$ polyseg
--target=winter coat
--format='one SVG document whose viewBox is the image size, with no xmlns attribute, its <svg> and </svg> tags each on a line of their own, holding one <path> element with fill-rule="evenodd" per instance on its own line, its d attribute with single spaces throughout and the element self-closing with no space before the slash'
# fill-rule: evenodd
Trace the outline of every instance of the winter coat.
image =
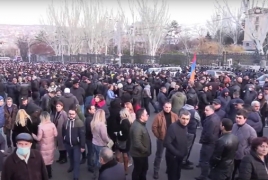
<svg viewBox="0 0 268 180">
<path fill-rule="evenodd" d="M 84 124 L 77 116 L 74 120 L 68 119 L 69 120 L 65 122 L 62 129 L 62 134 L 65 145 L 66 144 L 73 146 L 78 146 L 82 148 L 85 148 L 85 129 Z"/>
<path fill-rule="evenodd" d="M 130 147 L 130 151 L 129 151 L 132 157 L 147 157 L 151 155 L 151 141 L 149 133 L 146 127 L 146 124 L 142 122 L 139 120 L 135 120 L 131 126 L 130 131 L 130 140 L 131 144 Z"/>
<path fill-rule="evenodd" d="M 44 163 L 44 161 L 39 151 L 37 150 L 31 149 L 30 152 L 29 158 L 27 164 L 19 158 L 17 154 L 16 153 L 16 148 L 11 155 L 7 157 L 4 164 L 1 176 L 1 180 L 48 180 L 48 176 L 46 167 Z"/>
<path fill-rule="evenodd" d="M 238 151 L 237 149 L 235 158 L 236 160 L 240 160 L 243 159 L 244 156 L 249 154 L 250 150 L 251 143 L 253 139 L 257 137 L 256 131 L 249 125 L 246 122 L 244 125 L 240 126 L 235 123 L 233 126 L 232 130 L 232 134 L 233 134 L 238 137 L 239 142 Z"/>
<path fill-rule="evenodd" d="M 50 122 L 45 122 L 47 123 L 41 123 L 38 127 L 38 135 L 35 137 L 34 135 L 34 139 L 38 141 L 39 141 L 39 149 L 46 165 L 50 165 L 53 163 L 54 159 L 55 141 L 55 136 L 56 138 L 58 134 L 57 129 L 54 123 Z"/>
<path fill-rule="evenodd" d="M 73 88 L 73 86 L 70 90 L 71 93 L 75 96 L 79 103 L 79 105 L 83 105 L 84 104 L 85 96 L 85 90 L 81 87 L 77 88 Z"/>
<path fill-rule="evenodd" d="M 4 107 L 4 111 L 5 123 L 4 128 L 4 132 L 5 134 L 7 130 L 12 130 L 16 119 L 16 117 L 18 110 L 17 105 L 13 104 L 11 107 L 12 109 L 11 113 L 10 113 L 6 104 Z"/>
<path fill-rule="evenodd" d="M 27 119 L 26 124 L 25 126 L 21 126 L 21 124 L 17 123 L 19 124 L 15 123 L 12 130 L 12 140 L 14 147 L 16 147 L 16 143 L 15 139 L 18 134 L 23 133 L 29 133 L 31 136 L 33 132 L 33 124 L 31 120 Z"/>
<path fill-rule="evenodd" d="M 162 111 L 156 115 L 153 122 L 152 127 L 152 129 L 151 127 L 153 133 L 157 139 L 164 140 L 168 127 L 167 126 L 165 116 L 163 111 Z M 178 115 L 175 113 L 171 112 L 171 123 L 173 123 L 177 121 L 178 119 Z"/>
<path fill-rule="evenodd" d="M 211 115 L 206 117 L 206 119 L 204 121 L 203 128 L 200 139 L 200 143 L 202 144 L 211 145 L 215 144 L 215 143 L 218 139 L 220 135 L 220 127 L 221 121 L 219 117 L 216 113 L 215 113 Z"/>
<path fill-rule="evenodd" d="M 249 113 L 247 119 L 246 123 L 250 125 L 253 129 L 254 128 L 257 133 L 261 132 L 263 127 L 262 126 L 261 118 L 259 112 L 253 112 L 253 111 Z"/>
<path fill-rule="evenodd" d="M 164 105 L 168 100 L 167 96 L 165 96 L 167 95 L 162 92 L 159 92 L 157 98 L 157 100 L 159 104 L 159 110 L 162 110 Z"/>
<path fill-rule="evenodd" d="M 217 98 L 221 101 L 221 109 L 224 110 L 225 110 L 231 99 L 231 97 L 229 96 L 225 96 L 225 93 L 228 92 L 229 94 L 229 90 L 226 88 L 225 88 L 221 91 L 221 95 Z"/>
<path fill-rule="evenodd" d="M 105 115 L 106 119 L 108 119 L 110 115 L 110 112 L 106 104 L 106 101 L 104 100 L 99 102 L 95 102 L 95 101 L 94 97 L 91 102 L 91 106 L 92 105 L 96 106 L 97 109 L 101 109 L 105 111 Z"/>
<path fill-rule="evenodd" d="M 63 124 L 67 122 L 68 118 L 68 116 L 66 112 L 62 110 L 57 117 L 55 114 L 53 118 L 52 117 L 53 122 L 55 125 L 57 129 L 58 135 L 56 139 L 57 140 L 57 144 L 58 150 L 65 150 L 65 145 L 64 147 L 62 132 Z"/>
<path fill-rule="evenodd" d="M 186 104 L 181 108 L 187 110 L 191 113 L 191 115 L 190 120 L 187 126 L 187 129 L 188 133 L 192 134 L 196 134 L 197 127 L 201 120 L 201 118 L 198 112 L 195 108 L 196 107 Z"/>
<path fill-rule="evenodd" d="M 171 97 L 172 111 L 173 112 L 177 114 L 178 114 L 180 109 L 185 105 L 186 101 L 187 100 L 185 95 L 181 92 L 178 92 L 176 93 Z"/>
<path fill-rule="evenodd" d="M 116 98 L 114 92 L 113 91 L 109 89 L 107 92 L 106 101 L 107 106 L 110 106 L 111 102 Z"/>
<path fill-rule="evenodd" d="M 268 157 L 266 156 L 263 162 L 254 151 L 251 151 L 249 155 L 245 156 L 242 160 L 240 164 L 239 171 L 239 179 L 244 180 L 267 180 L 268 178 L 268 174 L 266 169 L 268 166 Z"/>
<path fill-rule="evenodd" d="M 76 105 L 80 103 L 78 101 L 77 99 L 73 94 L 69 93 L 65 93 L 64 95 L 59 98 L 59 102 L 60 100 L 64 105 L 63 107 L 65 112 L 69 112 L 70 109 Z"/>
<path fill-rule="evenodd" d="M 99 176 L 98 180 L 126 180 L 126 178 L 124 168 L 122 164 L 117 162 L 118 161 L 112 160 L 106 163 L 107 164 L 102 165 L 99 171 Z"/>
</svg>

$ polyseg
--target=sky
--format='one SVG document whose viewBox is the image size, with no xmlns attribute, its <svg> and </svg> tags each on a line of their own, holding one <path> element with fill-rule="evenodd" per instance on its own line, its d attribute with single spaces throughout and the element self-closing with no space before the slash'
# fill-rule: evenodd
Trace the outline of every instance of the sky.
<svg viewBox="0 0 268 180">
<path fill-rule="evenodd" d="M 0 24 L 26 25 L 40 25 L 41 19 L 46 17 L 46 11 L 47 7 L 51 0 L 0 0 Z M 215 0 L 166 0 L 168 4 L 169 8 L 170 20 L 177 20 L 179 24 L 182 24 L 190 26 L 197 25 L 205 25 L 207 20 L 210 19 L 211 15 L 215 12 L 214 3 L 215 5 Z M 115 10 L 118 9 L 117 0 L 103 0 L 104 5 Z M 124 9 L 128 8 L 127 0 L 122 0 L 122 5 Z M 239 0 L 231 0 L 232 6 L 236 6 L 239 2 Z M 59 0 L 53 0 L 56 2 Z M 148 0 L 146 1 L 152 1 Z"/>
</svg>

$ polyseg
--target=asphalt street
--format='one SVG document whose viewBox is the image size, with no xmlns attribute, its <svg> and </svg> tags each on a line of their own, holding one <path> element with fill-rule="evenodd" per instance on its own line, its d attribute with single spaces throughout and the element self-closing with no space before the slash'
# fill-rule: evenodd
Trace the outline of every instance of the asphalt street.
<svg viewBox="0 0 268 180">
<path fill-rule="evenodd" d="M 194 180 L 195 177 L 199 176 L 200 172 L 200 169 L 195 167 L 198 163 L 199 157 L 199 153 L 201 146 L 198 142 L 200 138 L 201 129 L 197 129 L 197 136 L 194 144 L 192 150 L 189 160 L 194 163 L 194 169 L 192 170 L 182 170 L 181 175 L 181 180 Z M 67 173 L 67 168 L 68 170 L 69 165 L 68 163 L 61 165 L 55 162 L 52 166 L 53 174 L 52 173 L 53 177 L 52 180 L 73 180 L 73 178 L 72 173 Z M 151 127 L 155 114 L 152 114 L 148 121 L 146 125 L 150 133 L 150 135 L 152 143 L 152 153 L 150 157 L 149 158 L 149 169 L 147 175 L 147 180 L 153 180 L 153 163 L 155 155 L 156 147 L 156 139 L 153 134 L 151 130 Z M 92 173 L 88 172 L 86 164 L 82 164 L 80 167 L 80 176 L 79 180 L 90 180 L 92 177 Z M 163 157 L 159 173 L 159 180 L 167 180 L 167 177 L 165 172 L 166 170 L 166 166 L 165 157 L 163 153 Z M 132 165 L 129 169 L 129 173 L 127 177 L 127 180 L 131 180 L 131 175 L 133 167 Z M 58 158 L 58 153 L 59 152 L 55 151 L 55 160 L 59 159 Z M 265 136 L 268 136 L 268 131 L 266 127 L 265 130 Z"/>
</svg>

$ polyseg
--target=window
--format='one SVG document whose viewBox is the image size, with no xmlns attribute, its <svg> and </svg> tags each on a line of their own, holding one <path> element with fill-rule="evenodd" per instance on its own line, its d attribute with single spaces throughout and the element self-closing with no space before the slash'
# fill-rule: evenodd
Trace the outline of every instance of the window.
<svg viewBox="0 0 268 180">
<path fill-rule="evenodd" d="M 255 25 L 255 31 L 258 31 L 259 29 L 259 25 Z"/>
<path fill-rule="evenodd" d="M 249 43 L 246 43 L 247 48 L 249 45 Z"/>
</svg>

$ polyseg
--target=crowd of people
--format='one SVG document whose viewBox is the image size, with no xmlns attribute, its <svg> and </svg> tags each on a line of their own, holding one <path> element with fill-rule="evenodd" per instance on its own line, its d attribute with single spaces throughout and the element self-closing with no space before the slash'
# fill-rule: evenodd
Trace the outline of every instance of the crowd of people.
<svg viewBox="0 0 268 180">
<path fill-rule="evenodd" d="M 59 159 L 55 161 L 60 164 L 69 163 L 68 173 L 73 173 L 73 179 L 78 180 L 80 175 L 80 164 L 86 164 L 89 172 L 93 173 L 93 179 L 106 180 L 125 180 L 129 170 L 129 166 L 133 165 L 132 180 L 146 180 L 147 173 L 149 166 L 148 158 L 152 152 L 152 145 L 149 131 L 151 130 L 156 139 L 153 179 L 159 179 L 159 171 L 165 149 L 166 172 L 168 180 L 179 180 L 181 175 L 181 169 L 192 170 L 194 164 L 188 160 L 197 135 L 198 127 L 202 127 L 200 141 L 201 147 L 198 168 L 202 169 L 200 176 L 195 180 L 258 180 L 268 179 L 268 161 L 267 157 L 268 149 L 268 139 L 262 135 L 268 113 L 268 78 L 263 87 L 259 85 L 256 77 L 256 72 L 232 70 L 238 75 L 232 78 L 223 73 L 218 78 L 212 77 L 206 73 L 205 69 L 197 69 L 195 81 L 190 81 L 188 76 L 189 68 L 185 67 L 182 72 L 177 72 L 173 78 L 168 70 L 149 74 L 145 73 L 147 66 L 131 65 L 126 65 L 119 67 L 115 65 L 99 66 L 80 64 L 67 65 L 44 63 L 35 64 L 23 63 L 4 63 L 0 64 L 0 156 L 1 180 L 24 180 L 28 179 L 45 180 L 52 178 L 52 167 L 55 151 L 59 151 Z M 146 126 L 146 122 L 154 114 L 152 127 Z M 1 135 L 5 134 L 6 138 Z"/>
</svg>

